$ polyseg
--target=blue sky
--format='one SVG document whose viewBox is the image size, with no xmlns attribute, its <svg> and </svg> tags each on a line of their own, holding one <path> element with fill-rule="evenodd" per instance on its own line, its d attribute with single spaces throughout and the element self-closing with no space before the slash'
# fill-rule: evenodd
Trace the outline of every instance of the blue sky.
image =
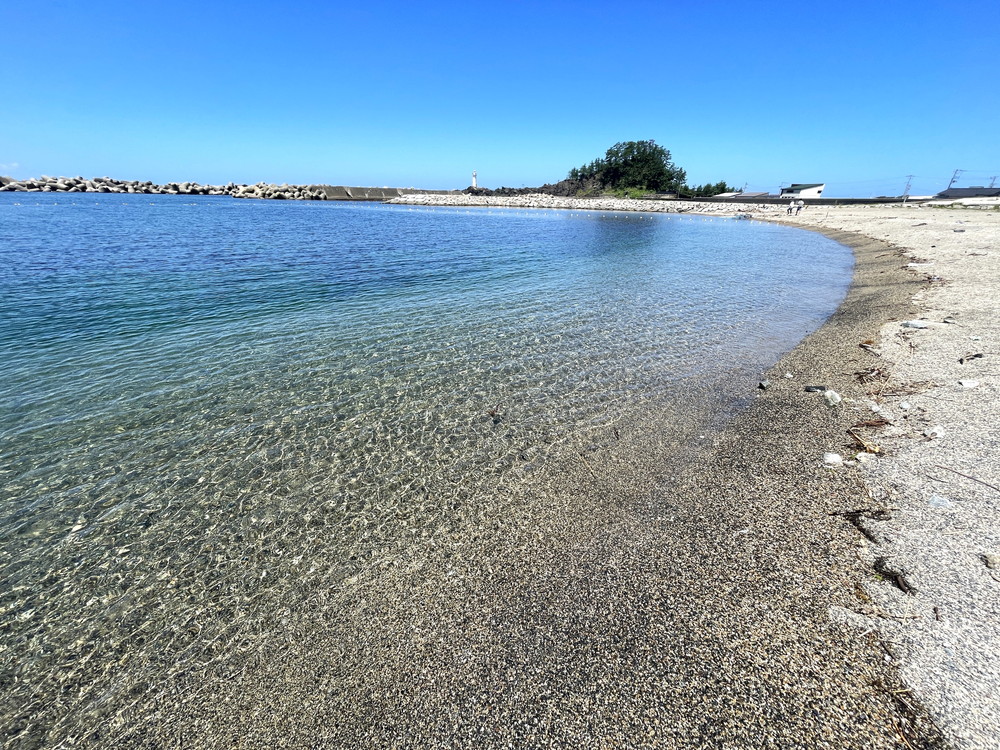
<svg viewBox="0 0 1000 750">
<path fill-rule="evenodd" d="M 330 2 L 47 0 L 1 0 L 0 22 L 5 57 L 0 69 L 0 174 L 110 176 L 124 179 L 312 183 L 462 188 L 477 169 L 481 186 L 531 186 L 562 179 L 571 167 L 590 161 L 618 141 L 650 139 L 669 149 L 692 183 L 723 180 L 750 190 L 773 190 L 792 182 L 827 182 L 829 195 L 898 195 L 912 173 L 914 195 L 946 188 L 954 169 L 965 169 L 956 185 L 1000 183 L 1000 87 L 996 80 L 1000 0 L 753 3 L 743 0 L 636 2 Z"/>
</svg>

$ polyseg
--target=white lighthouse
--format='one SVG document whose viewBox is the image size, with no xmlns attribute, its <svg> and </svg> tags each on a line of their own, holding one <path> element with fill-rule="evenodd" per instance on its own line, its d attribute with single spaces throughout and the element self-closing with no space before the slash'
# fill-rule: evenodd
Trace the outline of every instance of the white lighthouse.
<svg viewBox="0 0 1000 750">
<path fill-rule="evenodd" d="M 477 186 L 477 171 L 473 169 L 472 176 L 472 181 L 471 186 L 474 188 L 478 187 Z"/>
</svg>

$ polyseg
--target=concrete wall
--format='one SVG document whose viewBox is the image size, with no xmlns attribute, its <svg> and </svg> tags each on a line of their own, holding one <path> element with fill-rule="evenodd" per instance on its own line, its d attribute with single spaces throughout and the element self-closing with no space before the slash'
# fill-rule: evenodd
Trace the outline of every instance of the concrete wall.
<svg viewBox="0 0 1000 750">
<path fill-rule="evenodd" d="M 456 194 L 461 191 L 422 190 L 411 188 L 393 188 L 315 185 L 310 185 L 308 188 L 323 192 L 328 200 L 379 201 L 385 201 L 406 194 L 424 193 L 437 194 Z"/>
</svg>

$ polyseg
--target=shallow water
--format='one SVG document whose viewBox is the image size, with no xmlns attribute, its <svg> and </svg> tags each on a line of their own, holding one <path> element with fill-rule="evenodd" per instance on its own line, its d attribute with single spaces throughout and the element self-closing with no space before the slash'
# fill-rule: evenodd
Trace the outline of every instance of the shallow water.
<svg viewBox="0 0 1000 750">
<path fill-rule="evenodd" d="M 21 746 L 51 743 L 100 716 L 113 717 L 177 673 L 253 647 L 312 591 L 336 586 L 367 568 L 420 557 L 436 539 L 458 528 L 467 499 L 493 486 L 512 468 L 542 470 L 550 447 L 613 424 L 628 410 L 649 403 L 717 402 L 722 411 L 746 393 L 749 381 L 825 319 L 843 298 L 853 265 L 849 250 L 823 237 L 790 228 L 725 219 L 570 211 L 488 210 L 149 196 L 0 194 L 0 341 L 5 361 L 0 393 L 0 647 L 1 719 Z"/>
</svg>

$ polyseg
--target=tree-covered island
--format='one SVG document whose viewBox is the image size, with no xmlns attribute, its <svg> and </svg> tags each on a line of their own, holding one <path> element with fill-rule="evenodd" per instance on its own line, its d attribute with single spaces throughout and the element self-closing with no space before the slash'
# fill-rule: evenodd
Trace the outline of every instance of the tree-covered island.
<svg viewBox="0 0 1000 750">
<path fill-rule="evenodd" d="M 567 197 L 582 197 L 608 195 L 633 198 L 656 193 L 672 193 L 684 198 L 712 196 L 736 190 L 724 181 L 689 187 L 686 182 L 686 171 L 672 162 L 670 151 L 650 140 L 618 142 L 606 151 L 605 155 L 579 167 L 572 168 L 564 180 L 537 188 L 501 188 L 494 190 L 471 186 L 464 192 L 485 195 L 514 195 L 538 192 Z"/>
</svg>

